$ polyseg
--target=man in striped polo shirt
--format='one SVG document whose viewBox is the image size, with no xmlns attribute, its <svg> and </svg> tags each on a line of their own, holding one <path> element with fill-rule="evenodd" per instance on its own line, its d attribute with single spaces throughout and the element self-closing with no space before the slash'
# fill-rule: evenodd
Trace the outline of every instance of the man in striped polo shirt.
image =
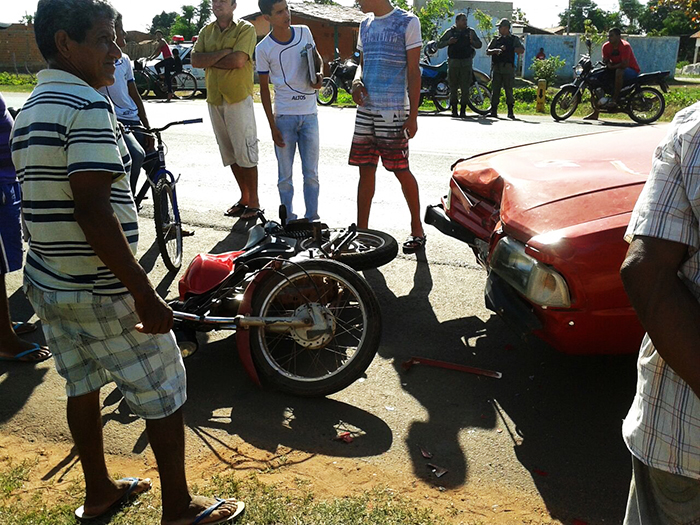
<svg viewBox="0 0 700 525">
<path fill-rule="evenodd" d="M 115 41 L 115 11 L 105 0 L 40 0 L 35 17 L 36 42 L 49 67 L 38 74 L 38 84 L 15 121 L 11 140 L 12 156 L 23 190 L 22 208 L 30 239 L 25 269 L 25 290 L 40 319 L 59 374 L 66 379 L 68 423 L 79 455 L 86 480 L 86 499 L 75 515 L 88 520 L 105 514 L 126 499 L 151 487 L 150 480 L 131 478 L 112 481 L 104 459 L 99 391 L 108 382 L 115 381 L 133 412 L 146 420 L 146 429 L 162 477 L 163 525 L 218 522 L 241 512 L 244 504 L 231 500 L 216 501 L 189 495 L 184 464 L 184 426 L 181 408 L 186 399 L 185 368 L 171 329 L 173 321 L 171 309 L 161 300 L 134 255 L 138 238 L 138 220 L 129 184 L 130 159 L 110 101 L 95 90 L 114 83 L 115 62 L 122 55 Z"/>
</svg>

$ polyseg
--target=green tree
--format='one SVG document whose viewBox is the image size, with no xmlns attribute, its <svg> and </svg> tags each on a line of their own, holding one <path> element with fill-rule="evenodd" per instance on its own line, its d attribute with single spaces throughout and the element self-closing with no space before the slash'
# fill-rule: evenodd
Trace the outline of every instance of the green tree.
<svg viewBox="0 0 700 525">
<path fill-rule="evenodd" d="M 477 23 L 476 30 L 482 40 L 484 40 L 487 46 L 496 33 L 492 18 L 491 16 L 478 9 L 476 9 L 474 13 L 474 17 Z"/>
<path fill-rule="evenodd" d="M 639 15 L 639 24 L 641 29 L 649 35 L 672 36 L 679 36 L 688 35 L 696 31 L 700 26 L 697 20 L 693 20 L 692 13 L 688 10 L 686 6 L 672 3 L 664 0 L 650 0 L 647 5 L 645 10 Z"/>
<path fill-rule="evenodd" d="M 197 33 L 208 23 L 211 17 L 212 13 L 211 4 L 210 0 L 202 0 L 196 10 L 197 21 L 196 22 Z"/>
<path fill-rule="evenodd" d="M 525 13 L 523 12 L 521 8 L 518 7 L 513 9 L 512 16 L 512 20 L 518 22 L 529 24 L 529 20 L 527 18 Z"/>
<path fill-rule="evenodd" d="M 185 40 L 190 40 L 192 36 L 198 33 L 195 23 L 193 22 L 196 10 L 195 6 L 189 5 L 184 5 L 182 8 L 182 14 L 178 15 L 170 29 L 170 36 L 179 35 L 183 36 Z"/>
<path fill-rule="evenodd" d="M 551 56 L 542 60 L 534 60 L 530 67 L 534 74 L 535 80 L 544 79 L 546 80 L 548 86 L 552 86 L 556 83 L 559 71 L 567 64 L 560 56 Z"/>
<path fill-rule="evenodd" d="M 565 11 L 559 14 L 560 22 L 561 26 L 568 26 L 570 32 L 583 33 L 585 29 L 585 21 L 590 20 L 592 24 L 596 27 L 598 31 L 607 31 L 609 28 L 608 13 L 602 9 L 592 0 L 571 0 L 570 5 Z"/>
<path fill-rule="evenodd" d="M 29 25 L 33 24 L 34 16 L 35 15 L 29 14 L 25 11 L 25 14 L 20 18 L 19 22 L 20 24 Z"/>
<path fill-rule="evenodd" d="M 394 5 L 402 9 L 412 12 L 419 18 L 421 26 L 422 38 L 424 42 L 436 39 L 443 21 L 454 16 L 453 9 L 454 5 L 453 0 L 429 0 L 424 6 L 417 10 L 405 0 L 395 0 Z"/>
<path fill-rule="evenodd" d="M 625 30 L 629 33 L 639 33 L 639 18 L 646 8 L 637 0 L 619 0 L 620 11 L 626 20 Z"/>
<path fill-rule="evenodd" d="M 177 17 L 178 17 L 178 13 L 174 12 L 166 13 L 164 10 L 162 13 L 153 17 L 150 27 L 148 29 L 150 34 L 154 34 L 156 30 L 161 30 L 165 35 L 169 35 L 171 27 L 174 23 Z"/>
</svg>

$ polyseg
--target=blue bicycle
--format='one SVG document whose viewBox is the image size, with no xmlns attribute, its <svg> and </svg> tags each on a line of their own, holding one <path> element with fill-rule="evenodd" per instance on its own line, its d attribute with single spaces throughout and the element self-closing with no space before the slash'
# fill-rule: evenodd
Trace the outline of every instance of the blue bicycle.
<svg viewBox="0 0 700 525">
<path fill-rule="evenodd" d="M 165 160 L 165 145 L 161 136 L 162 132 L 175 125 L 202 123 L 203 119 L 194 119 L 172 122 L 160 128 L 146 128 L 139 126 L 128 126 L 129 130 L 153 135 L 157 143 L 157 150 L 147 154 L 143 167 L 147 174 L 147 178 L 135 196 L 135 202 L 138 210 L 150 187 L 153 197 L 153 211 L 157 244 L 165 266 L 171 271 L 177 271 L 181 268 L 183 248 L 183 232 L 175 188 L 178 180 L 166 167 Z"/>
</svg>

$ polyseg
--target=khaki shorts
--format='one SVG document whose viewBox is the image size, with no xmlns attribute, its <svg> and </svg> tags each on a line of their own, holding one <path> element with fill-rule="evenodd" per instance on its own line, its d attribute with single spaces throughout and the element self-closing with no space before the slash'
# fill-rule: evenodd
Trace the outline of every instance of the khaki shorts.
<svg viewBox="0 0 700 525">
<path fill-rule="evenodd" d="M 258 142 L 256 125 L 254 113 L 254 106 L 252 96 L 242 101 L 234 104 L 224 103 L 218 106 L 208 104 L 209 112 L 216 139 L 218 144 L 224 166 L 236 164 L 244 168 L 251 168 L 258 165 Z"/>
<path fill-rule="evenodd" d="M 700 480 L 690 478 L 649 467 L 633 456 L 633 471 L 624 525 L 693 525 L 700 524 Z"/>
<path fill-rule="evenodd" d="M 47 343 L 53 354 L 57 372 L 67 381 L 66 390 L 68 397 L 77 397 L 97 390 L 111 381 L 116 383 L 134 414 L 145 419 L 161 419 L 177 411 L 186 401 L 186 374 L 183 361 L 173 333 L 153 335 L 139 333 L 134 327 L 139 320 L 135 311 L 133 297 L 129 294 L 114 296 L 98 296 L 88 292 L 50 292 L 41 290 L 25 282 L 24 290 L 41 321 Z"/>
</svg>

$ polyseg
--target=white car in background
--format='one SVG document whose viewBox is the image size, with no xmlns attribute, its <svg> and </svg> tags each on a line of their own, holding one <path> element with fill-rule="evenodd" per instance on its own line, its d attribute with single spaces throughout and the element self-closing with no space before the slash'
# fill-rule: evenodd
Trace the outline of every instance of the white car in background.
<svg viewBox="0 0 700 525">
<path fill-rule="evenodd" d="M 199 91 L 206 95 L 205 74 L 205 70 L 200 68 L 194 68 L 191 64 L 191 55 L 194 45 L 192 42 L 181 42 L 169 45 L 171 50 L 176 49 L 179 51 L 182 70 L 192 75 L 196 81 L 196 91 Z M 135 78 L 139 91 L 142 96 L 152 89 L 152 85 L 140 78 L 137 73 L 141 69 L 136 60 L 134 64 Z M 154 65 L 163 59 L 162 54 L 159 54 L 156 58 L 148 61 L 140 60 L 153 76 L 158 76 Z M 186 87 L 192 90 L 192 81 L 185 82 Z"/>
</svg>

